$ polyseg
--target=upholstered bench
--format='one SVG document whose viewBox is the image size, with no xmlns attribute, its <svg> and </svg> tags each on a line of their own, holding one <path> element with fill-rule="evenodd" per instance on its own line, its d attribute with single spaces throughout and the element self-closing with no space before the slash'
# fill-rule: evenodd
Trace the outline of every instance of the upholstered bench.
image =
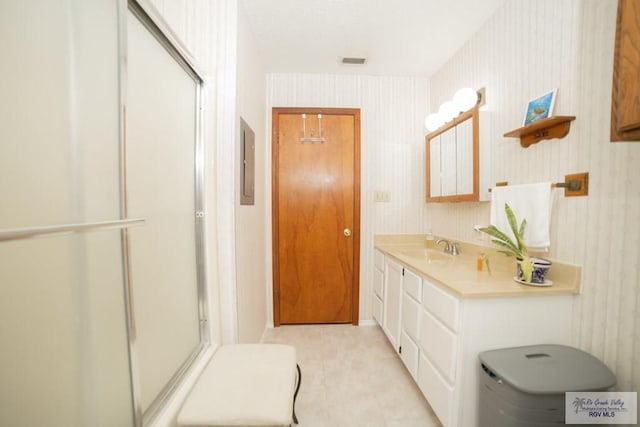
<svg viewBox="0 0 640 427">
<path fill-rule="evenodd" d="M 295 348 L 287 345 L 271 344 L 240 344 L 220 346 L 216 351 L 189 394 L 178 416 L 178 425 L 184 426 L 290 426 L 293 422 L 297 424 L 294 406 L 301 380 L 301 373 L 296 361 Z"/>
</svg>

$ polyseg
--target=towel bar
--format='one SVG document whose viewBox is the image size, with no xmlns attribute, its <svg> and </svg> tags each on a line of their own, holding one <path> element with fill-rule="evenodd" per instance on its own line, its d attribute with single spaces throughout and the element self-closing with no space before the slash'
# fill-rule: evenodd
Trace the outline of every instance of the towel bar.
<svg viewBox="0 0 640 427">
<path fill-rule="evenodd" d="M 551 188 L 565 188 L 565 197 L 588 195 L 588 172 L 575 174 L 565 175 L 565 181 L 563 182 L 551 183 Z M 508 184 L 507 180 L 502 182 L 497 182 L 495 187 L 507 186 Z M 488 191 L 491 192 L 493 188 L 489 188 Z"/>
</svg>

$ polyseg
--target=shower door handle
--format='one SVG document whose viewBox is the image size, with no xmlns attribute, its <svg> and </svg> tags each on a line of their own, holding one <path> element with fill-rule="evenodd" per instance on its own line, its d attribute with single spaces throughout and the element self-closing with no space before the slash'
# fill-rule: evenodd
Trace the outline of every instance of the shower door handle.
<svg viewBox="0 0 640 427">
<path fill-rule="evenodd" d="M 135 226 L 140 226 L 145 224 L 145 218 L 139 218 L 135 219 L 125 219 L 108 221 L 67 224 L 48 226 L 40 226 L 19 228 L 7 229 L 0 229 L 0 242 L 30 239 L 30 238 L 47 237 L 94 231 L 120 229 L 129 228 Z"/>
</svg>

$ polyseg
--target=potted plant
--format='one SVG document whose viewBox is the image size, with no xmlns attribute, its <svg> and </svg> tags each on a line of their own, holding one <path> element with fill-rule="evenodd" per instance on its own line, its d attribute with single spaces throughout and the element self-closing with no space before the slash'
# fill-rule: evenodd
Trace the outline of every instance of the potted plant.
<svg viewBox="0 0 640 427">
<path fill-rule="evenodd" d="M 517 277 L 518 281 L 536 284 L 544 284 L 546 273 L 551 265 L 551 261 L 544 259 L 529 256 L 527 247 L 523 239 L 525 229 L 527 224 L 526 219 L 523 219 L 519 227 L 515 216 L 509 205 L 505 203 L 505 213 L 511 230 L 515 238 L 515 242 L 510 236 L 493 225 L 481 228 L 479 230 L 491 236 L 491 241 L 504 249 L 496 251 L 506 255 L 515 257 L 517 261 Z M 490 253 L 484 256 L 489 273 L 491 273 L 489 259 Z"/>
</svg>

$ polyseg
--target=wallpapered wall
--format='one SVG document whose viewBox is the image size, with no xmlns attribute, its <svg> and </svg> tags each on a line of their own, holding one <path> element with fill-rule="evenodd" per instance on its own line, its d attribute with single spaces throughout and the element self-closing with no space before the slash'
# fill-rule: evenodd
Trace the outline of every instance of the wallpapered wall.
<svg viewBox="0 0 640 427">
<path fill-rule="evenodd" d="M 462 86 L 486 87 L 488 102 L 485 109 L 491 111 L 492 151 L 492 181 L 508 181 L 512 184 L 563 180 L 565 174 L 589 171 L 590 185 L 588 197 L 564 198 L 559 189 L 553 210 L 550 257 L 583 266 L 582 292 L 574 304 L 573 344 L 597 356 L 616 372 L 620 390 L 637 391 L 640 387 L 640 169 L 640 143 L 609 143 L 611 85 L 617 0 L 549 0 L 530 2 L 511 0 L 459 51 L 431 79 L 431 105 L 434 109 Z M 555 87 L 559 88 L 555 114 L 577 116 L 567 138 L 544 141 L 525 149 L 521 148 L 517 139 L 502 137 L 504 133 L 521 125 L 527 101 Z M 472 226 L 489 222 L 488 204 L 462 203 L 458 204 L 430 204 L 426 206 L 424 220 L 426 229 L 464 241 L 476 242 Z"/>
<path fill-rule="evenodd" d="M 238 28 L 237 111 L 238 117 L 242 117 L 255 133 L 255 199 L 253 205 L 241 206 L 237 190 L 235 214 L 236 226 L 236 270 L 238 342 L 243 343 L 259 342 L 267 324 L 267 308 L 266 295 L 271 295 L 271 289 L 266 286 L 271 281 L 266 277 L 265 254 L 272 250 L 265 238 L 265 232 L 268 227 L 265 218 L 265 202 L 271 195 L 267 190 L 267 182 L 271 181 L 265 173 L 265 168 L 271 156 L 265 149 L 266 134 L 265 129 L 265 105 L 266 83 L 264 66 L 261 62 L 260 52 L 244 14 L 240 8 L 238 14 Z M 240 144 L 236 144 L 236 165 L 240 164 Z M 235 188 L 241 189 L 239 170 L 235 178 Z"/>
<path fill-rule="evenodd" d="M 428 80 L 423 78 L 339 75 L 285 74 L 269 74 L 267 78 L 267 135 L 271 134 L 271 107 L 352 107 L 361 109 L 361 231 L 360 282 L 360 320 L 372 322 L 371 310 L 373 273 L 373 235 L 380 233 L 417 233 L 422 231 L 423 187 L 423 123 L 428 103 Z M 375 203 L 372 196 L 376 189 L 390 192 L 390 203 Z M 271 152 L 271 140 L 266 151 Z M 270 204 L 266 211 L 270 217 Z M 272 176 L 270 169 L 266 176 Z M 271 267 L 271 259 L 266 264 Z M 266 277 L 272 277 L 270 271 Z"/>
</svg>

